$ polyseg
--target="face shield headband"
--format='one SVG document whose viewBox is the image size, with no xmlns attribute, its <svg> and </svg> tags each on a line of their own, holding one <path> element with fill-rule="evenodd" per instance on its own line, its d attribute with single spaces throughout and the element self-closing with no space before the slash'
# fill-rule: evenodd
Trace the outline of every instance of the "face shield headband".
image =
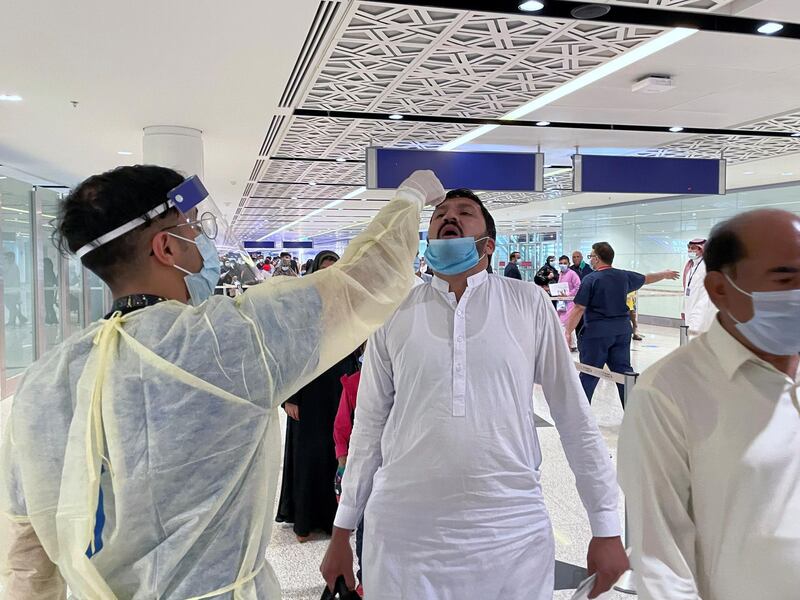
<svg viewBox="0 0 800 600">
<path fill-rule="evenodd" d="M 177 208 L 182 215 L 186 215 L 191 210 L 209 197 L 209 193 L 197 175 L 188 178 L 167 193 L 167 200 L 162 204 L 154 208 L 143 215 L 132 220 L 120 226 L 88 243 L 76 251 L 75 255 L 80 258 L 100 247 L 122 236 L 143 224 L 162 214 L 171 208 Z M 212 240 L 216 237 L 217 233 L 216 221 L 209 212 L 208 216 L 204 214 L 198 222 L 204 234 Z"/>
</svg>

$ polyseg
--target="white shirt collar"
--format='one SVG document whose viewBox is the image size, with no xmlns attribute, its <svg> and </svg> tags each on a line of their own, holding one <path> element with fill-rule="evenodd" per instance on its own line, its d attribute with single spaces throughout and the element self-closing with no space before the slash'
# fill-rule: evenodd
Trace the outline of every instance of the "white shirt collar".
<svg viewBox="0 0 800 600">
<path fill-rule="evenodd" d="M 764 366 L 786 378 L 786 373 L 782 373 L 773 366 L 757 356 L 729 333 L 720 323 L 718 316 L 713 322 L 707 334 L 708 345 L 717 358 L 726 377 L 730 380 L 745 363 L 752 362 Z"/>
<path fill-rule="evenodd" d="M 467 287 L 472 288 L 476 287 L 484 283 L 488 278 L 488 273 L 485 269 L 467 278 Z M 444 293 L 449 293 L 449 283 L 435 275 L 431 283 L 434 289 Z"/>
</svg>

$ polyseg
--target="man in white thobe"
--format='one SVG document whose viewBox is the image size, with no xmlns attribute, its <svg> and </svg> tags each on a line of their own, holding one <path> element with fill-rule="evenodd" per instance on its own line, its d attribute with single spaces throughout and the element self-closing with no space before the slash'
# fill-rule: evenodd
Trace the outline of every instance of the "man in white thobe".
<svg viewBox="0 0 800 600">
<path fill-rule="evenodd" d="M 704 257 L 704 248 L 707 240 L 701 238 L 695 238 L 688 242 L 688 261 L 684 268 L 683 276 L 684 302 L 682 317 L 687 328 L 690 340 L 705 332 L 710 328 L 716 314 L 716 309 L 710 299 L 704 284 L 706 273 L 706 267 Z"/>
<path fill-rule="evenodd" d="M 392 318 L 368 341 L 350 453 L 332 540 L 321 570 L 330 585 L 342 574 L 352 588 L 353 581 L 349 536 L 364 513 L 363 584 L 368 598 L 383 600 L 445 600 L 465 598 L 551 600 L 553 592 L 554 540 L 540 485 L 541 454 L 532 407 L 534 384 L 542 385 L 595 536 L 589 545 L 588 568 L 599 576 L 591 598 L 608 589 L 628 567 L 620 536 L 618 493 L 609 454 L 590 411 L 553 307 L 535 285 L 487 273 L 487 256 L 495 250 L 495 223 L 476 195 L 467 190 L 453 190 L 431 218 L 426 259 L 436 275 L 430 284 L 416 286 Z"/>
<path fill-rule="evenodd" d="M 639 380 L 626 412 L 619 443 L 619 475 L 626 498 L 634 570 L 640 600 L 786 600 L 800 597 L 800 409 L 797 377 L 800 347 L 800 217 L 778 209 L 745 213 L 715 227 L 706 246 L 705 256 L 708 272 L 705 284 L 719 313 L 710 330 L 647 370 Z"/>
</svg>

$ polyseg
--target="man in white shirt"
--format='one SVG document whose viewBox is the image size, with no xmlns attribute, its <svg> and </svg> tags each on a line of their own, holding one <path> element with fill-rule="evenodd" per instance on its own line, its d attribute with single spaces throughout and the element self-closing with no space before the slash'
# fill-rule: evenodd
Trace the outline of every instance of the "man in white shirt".
<svg viewBox="0 0 800 600">
<path fill-rule="evenodd" d="M 364 512 L 364 586 L 368 597 L 384 600 L 486 598 L 550 600 L 553 594 L 554 540 L 540 485 L 541 452 L 535 428 L 532 399 L 535 384 L 542 385 L 594 533 L 588 552 L 588 569 L 599 574 L 591 598 L 610 588 L 629 565 L 620 538 L 617 489 L 608 451 L 592 416 L 552 305 L 535 285 L 487 273 L 487 256 L 495 250 L 495 222 L 476 195 L 468 190 L 454 190 L 432 215 L 425 258 L 436 275 L 430 284 L 416 286 L 388 323 L 370 338 L 363 370 L 350 453 L 332 539 L 321 570 L 330 586 L 342 574 L 351 588 L 354 583 L 349 537 Z"/>
<path fill-rule="evenodd" d="M 716 309 L 710 299 L 704 284 L 706 273 L 706 267 L 704 259 L 704 249 L 707 239 L 695 238 L 688 242 L 688 261 L 684 268 L 683 275 L 684 301 L 684 308 L 682 316 L 684 322 L 688 327 L 688 332 L 691 339 L 707 331 L 713 322 L 716 314 Z"/>
<path fill-rule="evenodd" d="M 638 382 L 625 415 L 619 442 L 619 475 L 626 495 L 633 563 L 640 600 L 781 600 L 800 597 L 800 409 L 797 379 L 800 345 L 800 217 L 780 210 L 762 210 L 739 215 L 715 227 L 705 248 L 706 288 L 719 313 L 710 330 L 647 370 Z"/>
</svg>

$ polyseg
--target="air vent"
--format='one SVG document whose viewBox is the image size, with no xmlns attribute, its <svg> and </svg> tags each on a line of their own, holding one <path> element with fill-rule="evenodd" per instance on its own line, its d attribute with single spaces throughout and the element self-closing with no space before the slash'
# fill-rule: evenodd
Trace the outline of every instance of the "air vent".
<svg viewBox="0 0 800 600">
<path fill-rule="evenodd" d="M 253 171 L 251 172 L 250 181 L 257 181 L 261 170 L 264 164 L 265 160 L 258 160 L 255 164 Z"/>
<path fill-rule="evenodd" d="M 281 97 L 279 107 L 284 108 L 292 108 L 303 81 L 323 43 L 340 6 L 339 0 L 323 0 L 319 5 L 313 21 L 287 84 Z"/>
<path fill-rule="evenodd" d="M 285 119 L 285 116 L 274 115 L 272 119 L 259 153 L 259 156 L 268 156 L 272 146 L 276 138 Z"/>
<path fill-rule="evenodd" d="M 251 193 L 253 187 L 253 183 L 251 182 L 250 184 L 249 182 L 245 188 L 243 195 L 245 197 L 249 197 Z"/>
</svg>

